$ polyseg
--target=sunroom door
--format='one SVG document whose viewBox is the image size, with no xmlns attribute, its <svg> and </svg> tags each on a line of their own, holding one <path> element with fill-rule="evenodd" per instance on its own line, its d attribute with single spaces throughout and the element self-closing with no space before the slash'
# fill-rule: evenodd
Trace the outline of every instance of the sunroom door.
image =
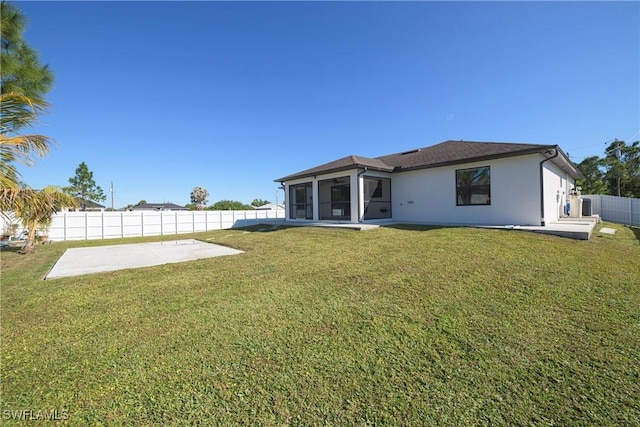
<svg viewBox="0 0 640 427">
<path fill-rule="evenodd" d="M 313 219 L 313 212 L 312 183 L 303 183 L 305 184 L 290 185 L 290 219 Z"/>
<path fill-rule="evenodd" d="M 351 220 L 351 189 L 349 176 L 343 177 L 335 178 L 319 181 L 318 187 L 319 189 L 319 218 L 322 220 Z"/>
</svg>

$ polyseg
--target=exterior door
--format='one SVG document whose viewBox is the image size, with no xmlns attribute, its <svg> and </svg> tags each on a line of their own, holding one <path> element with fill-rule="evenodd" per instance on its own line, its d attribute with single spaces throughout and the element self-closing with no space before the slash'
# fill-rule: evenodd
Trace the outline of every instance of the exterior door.
<svg viewBox="0 0 640 427">
<path fill-rule="evenodd" d="M 313 210 L 312 183 L 299 184 L 290 186 L 289 200 L 290 206 L 290 210 L 289 215 L 291 219 L 313 219 Z"/>
</svg>

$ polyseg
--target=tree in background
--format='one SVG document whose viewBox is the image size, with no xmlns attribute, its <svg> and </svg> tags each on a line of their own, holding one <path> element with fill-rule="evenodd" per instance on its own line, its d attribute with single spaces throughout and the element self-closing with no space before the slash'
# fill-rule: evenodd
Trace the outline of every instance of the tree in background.
<svg viewBox="0 0 640 427">
<path fill-rule="evenodd" d="M 577 167 L 584 176 L 583 180 L 578 180 L 576 184 L 582 188 L 582 194 L 603 194 L 640 198 L 640 140 L 630 144 L 615 139 L 606 149 L 604 159 L 597 156 L 585 158 Z"/>
<path fill-rule="evenodd" d="M 205 209 L 208 199 L 209 193 L 206 189 L 202 187 L 197 186 L 192 189 L 191 195 L 191 202 L 195 205 L 198 210 L 202 210 Z"/>
<path fill-rule="evenodd" d="M 606 169 L 605 180 L 608 186 L 608 194 L 615 195 L 626 197 L 640 197 L 640 140 L 628 145 L 623 141 L 619 141 L 616 139 L 605 149 L 606 157 L 602 160 Z"/>
<path fill-rule="evenodd" d="M 254 199 L 251 204 L 254 207 L 258 207 L 266 205 L 270 203 L 269 201 L 261 199 Z"/>
<path fill-rule="evenodd" d="M 243 202 L 227 200 L 222 200 L 213 204 L 209 209 L 212 210 L 253 210 L 252 206 L 241 203 Z"/>
<path fill-rule="evenodd" d="M 93 178 L 93 172 L 90 171 L 84 161 L 76 169 L 74 177 L 69 178 L 70 186 L 63 188 L 64 192 L 78 199 L 82 211 L 86 210 L 88 200 L 96 202 L 107 200 L 101 187 L 96 184 Z"/>
<path fill-rule="evenodd" d="M 26 21 L 20 10 L 2 0 L 0 7 L 0 101 L 1 106 L 0 113 L 0 210 L 5 211 L 13 210 L 15 203 L 23 203 L 30 197 L 34 196 L 34 192 L 21 184 L 20 177 L 15 166 L 15 162 L 29 166 L 33 165 L 33 156 L 42 157 L 48 154 L 52 139 L 46 136 L 24 134 L 24 129 L 33 126 L 38 116 L 47 111 L 49 106 L 43 99 L 50 89 L 53 82 L 53 75 L 47 66 L 41 65 L 37 53 L 24 42 L 23 35 Z"/>
<path fill-rule="evenodd" d="M 607 190 L 607 185 L 604 179 L 604 168 L 602 160 L 597 156 L 590 156 L 592 157 L 585 158 L 577 167 L 583 175 L 583 179 L 576 181 L 576 185 L 582 188 L 581 192 L 584 194 L 605 194 Z"/>
<path fill-rule="evenodd" d="M 145 199 L 141 199 L 137 204 L 129 204 L 123 209 L 127 210 L 130 209 L 134 207 L 140 206 L 148 203 L 147 202 Z"/>
</svg>

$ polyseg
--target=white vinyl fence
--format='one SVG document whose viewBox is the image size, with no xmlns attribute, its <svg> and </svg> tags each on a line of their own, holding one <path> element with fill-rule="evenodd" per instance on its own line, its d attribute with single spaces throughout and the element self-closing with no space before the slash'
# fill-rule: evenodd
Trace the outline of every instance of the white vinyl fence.
<svg viewBox="0 0 640 427">
<path fill-rule="evenodd" d="M 177 234 L 234 228 L 283 219 L 285 215 L 285 210 L 252 210 L 250 211 L 136 211 L 114 212 L 60 212 L 54 216 L 52 224 L 48 230 L 49 240 L 54 241 L 103 239 Z M 3 214 L 0 218 L 0 225 L 3 231 L 9 223 Z M 18 233 L 24 228 L 20 224 Z"/>
<path fill-rule="evenodd" d="M 582 195 L 582 199 L 591 199 L 592 213 L 600 215 L 601 219 L 612 222 L 622 224 L 634 226 L 640 226 L 640 199 L 636 198 L 621 197 L 606 195 Z"/>
</svg>

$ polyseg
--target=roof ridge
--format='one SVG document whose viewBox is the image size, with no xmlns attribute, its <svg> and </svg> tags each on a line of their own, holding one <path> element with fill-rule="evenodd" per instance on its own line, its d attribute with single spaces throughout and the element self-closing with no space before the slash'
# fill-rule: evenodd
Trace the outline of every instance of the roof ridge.
<svg viewBox="0 0 640 427">
<path fill-rule="evenodd" d="M 370 158 L 352 154 L 337 160 L 287 176 L 278 180 L 280 181 L 325 173 L 329 171 L 339 171 L 355 167 L 361 167 L 388 172 L 394 172 L 459 164 L 467 162 L 522 155 L 534 153 L 547 148 L 558 147 L 557 145 L 507 142 L 492 142 L 453 140 L 448 140 L 431 146 Z"/>
</svg>

